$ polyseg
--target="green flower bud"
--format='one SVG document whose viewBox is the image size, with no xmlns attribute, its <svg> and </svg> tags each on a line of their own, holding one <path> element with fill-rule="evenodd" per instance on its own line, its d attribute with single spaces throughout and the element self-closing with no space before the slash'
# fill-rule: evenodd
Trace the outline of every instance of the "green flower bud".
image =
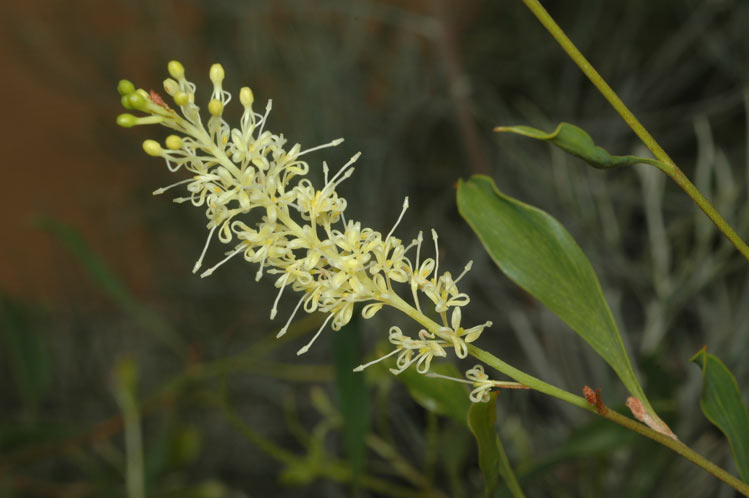
<svg viewBox="0 0 749 498">
<path fill-rule="evenodd" d="M 163 150 L 160 144 L 154 140 L 149 139 L 143 142 L 143 150 L 149 155 L 156 157 L 161 157 Z"/>
<path fill-rule="evenodd" d="M 143 110 L 147 104 L 147 100 L 138 90 L 126 96 L 127 101 L 130 107 L 124 106 L 129 109 Z"/>
<path fill-rule="evenodd" d="M 178 92 L 174 95 L 174 99 L 175 103 L 179 106 L 184 106 L 188 104 L 190 100 L 188 94 L 182 91 Z"/>
<path fill-rule="evenodd" d="M 185 72 L 183 65 L 179 61 L 173 60 L 168 63 L 168 71 L 170 75 L 174 78 L 178 80 L 184 78 Z"/>
<path fill-rule="evenodd" d="M 131 81 L 124 79 L 119 81 L 117 88 L 119 94 L 123 96 L 128 95 L 135 91 L 135 86 Z"/>
<path fill-rule="evenodd" d="M 249 87 L 242 87 L 240 90 L 240 97 L 239 95 L 240 102 L 243 106 L 247 107 L 252 105 L 254 101 L 254 97 L 253 93 Z"/>
<path fill-rule="evenodd" d="M 223 80 L 225 76 L 225 72 L 221 64 L 216 63 L 212 65 L 210 69 L 209 74 L 210 79 L 214 85 L 220 85 Z"/>
<path fill-rule="evenodd" d="M 179 84 L 173 79 L 169 78 L 164 80 L 163 86 L 165 90 L 168 95 L 173 96 L 179 91 Z"/>
<path fill-rule="evenodd" d="M 166 147 L 171 150 L 177 150 L 181 149 L 182 145 L 182 140 L 179 136 L 175 135 L 169 135 L 165 141 Z"/>
<path fill-rule="evenodd" d="M 129 128 L 137 125 L 137 117 L 131 114 L 127 113 L 123 113 L 118 116 L 117 117 L 116 121 L 118 125 L 125 128 Z"/>
<path fill-rule="evenodd" d="M 224 107 L 222 102 L 216 99 L 211 99 L 208 105 L 208 109 L 210 114 L 214 116 L 221 116 Z"/>
</svg>

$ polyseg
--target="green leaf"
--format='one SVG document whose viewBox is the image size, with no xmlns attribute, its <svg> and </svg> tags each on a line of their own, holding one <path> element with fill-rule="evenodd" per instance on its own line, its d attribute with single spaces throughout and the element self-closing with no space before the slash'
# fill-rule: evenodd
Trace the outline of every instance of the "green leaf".
<svg viewBox="0 0 749 498">
<path fill-rule="evenodd" d="M 553 132 L 549 133 L 530 127 L 521 125 L 517 126 L 503 126 L 494 128 L 498 132 L 508 132 L 540 140 L 547 141 L 573 155 L 582 159 L 595 168 L 605 169 L 643 163 L 656 165 L 661 163 L 652 159 L 628 155 L 622 156 L 612 155 L 600 146 L 596 146 L 589 134 L 577 126 L 564 122 L 559 124 Z"/>
<path fill-rule="evenodd" d="M 370 418 L 369 398 L 365 383 L 365 376 L 352 370 L 361 363 L 361 329 L 359 325 L 360 320 L 358 316 L 341 330 L 331 335 L 331 340 L 335 364 L 336 380 L 338 390 L 340 410 L 343 420 L 343 435 L 346 452 L 352 468 L 354 495 L 360 495 L 360 481 L 364 468 L 366 451 L 365 438 L 369 428 Z"/>
<path fill-rule="evenodd" d="M 592 266 L 573 238 L 560 223 L 546 212 L 512 198 L 499 191 L 490 177 L 474 176 L 466 181 L 459 181 L 457 199 L 459 212 L 476 233 L 495 263 L 509 278 L 544 304 L 592 346 L 614 370 L 632 395 L 640 399 L 650 414 L 658 420 L 636 377 L 619 332 Z"/>
<path fill-rule="evenodd" d="M 485 403 L 472 403 L 468 412 L 467 423 L 477 442 L 479 454 L 479 465 L 485 480 L 485 488 L 484 493 L 487 498 L 494 496 L 499 484 L 499 476 L 503 478 L 511 495 L 515 498 L 525 498 L 505 451 L 501 441 L 495 430 L 496 414 L 496 400 L 500 392 L 496 391 L 490 394 L 490 400 Z"/>
<path fill-rule="evenodd" d="M 479 466 L 484 477 L 485 483 L 484 497 L 493 497 L 499 485 L 500 467 L 500 456 L 499 441 L 494 428 L 496 420 L 496 399 L 499 392 L 492 392 L 490 401 L 485 403 L 472 403 L 468 411 L 467 423 L 476 440 L 478 446 Z"/>
<path fill-rule="evenodd" d="M 183 339 L 158 315 L 138 301 L 119 277 L 107 264 L 90 246 L 80 233 L 70 226 L 51 217 L 41 216 L 36 219 L 37 225 L 51 234 L 61 243 L 81 265 L 92 281 L 102 292 L 125 312 L 129 314 L 145 328 L 152 332 L 176 352 L 182 354 L 186 351 L 186 345 Z"/>
<path fill-rule="evenodd" d="M 9 364 L 12 375 L 21 397 L 30 413 L 36 414 L 40 403 L 49 386 L 49 363 L 46 347 L 34 311 L 20 303 L 0 294 L 0 335 L 4 343 L 4 354 Z"/>
<path fill-rule="evenodd" d="M 41 216 L 36 219 L 37 225 L 55 237 L 78 261 L 96 286 L 118 305 L 126 309 L 131 309 L 137 306 L 137 302 L 121 280 L 93 250 L 79 232 L 70 226 L 53 218 Z"/>
<path fill-rule="evenodd" d="M 749 482 L 749 414 L 742 400 L 742 396 L 735 378 L 720 359 L 709 353 L 703 348 L 689 360 L 702 367 L 703 384 L 700 400 L 700 406 L 705 416 L 725 435 L 728 440 L 740 475 L 745 482 Z"/>
<path fill-rule="evenodd" d="M 400 374 L 396 378 L 405 384 L 415 401 L 428 410 L 438 414 L 447 416 L 460 423 L 465 423 L 470 403 L 467 390 L 463 384 L 444 379 L 429 377 L 417 372 L 415 368 L 410 368 Z M 431 364 L 430 372 L 457 378 L 464 378 L 453 364 L 442 362 Z"/>
</svg>

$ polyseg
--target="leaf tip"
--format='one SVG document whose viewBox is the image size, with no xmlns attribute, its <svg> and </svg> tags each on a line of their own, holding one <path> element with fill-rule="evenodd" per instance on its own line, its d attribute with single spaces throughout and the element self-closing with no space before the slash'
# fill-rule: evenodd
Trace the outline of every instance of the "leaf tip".
<svg viewBox="0 0 749 498">
<path fill-rule="evenodd" d="M 703 345 L 690 359 L 690 362 L 695 363 L 700 363 L 700 357 L 704 357 L 707 353 L 707 345 Z"/>
</svg>

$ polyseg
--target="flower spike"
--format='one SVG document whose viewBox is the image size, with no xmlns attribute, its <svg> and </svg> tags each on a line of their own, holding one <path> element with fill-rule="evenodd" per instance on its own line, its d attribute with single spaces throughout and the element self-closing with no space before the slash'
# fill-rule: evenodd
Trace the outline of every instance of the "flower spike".
<svg viewBox="0 0 749 498">
<path fill-rule="evenodd" d="M 342 138 L 305 149 L 299 144 L 288 147 L 285 138 L 266 129 L 272 106 L 270 99 L 262 113 L 254 111 L 255 97 L 249 86 L 240 88 L 238 99 L 243 111 L 238 128 L 233 128 L 222 118 L 232 95 L 224 89 L 225 69 L 219 64 L 212 65 L 209 72 L 212 89 L 202 116 L 196 99 L 196 85 L 187 79 L 184 66 L 177 61 L 171 61 L 163 85 L 169 104 L 157 92 L 137 88 L 128 80 L 120 81 L 117 88 L 123 107 L 143 114 L 121 113 L 116 122 L 125 128 L 156 123 L 172 130 L 163 144 L 149 139 L 142 144 L 146 154 L 164 159 L 170 172 L 187 171 L 190 176 L 153 192 L 157 195 L 181 186 L 187 193 L 173 200 L 179 203 L 188 202 L 205 210 L 208 235 L 193 272 L 199 271 L 214 239 L 231 247 L 218 263 L 200 273 L 203 278 L 240 254 L 247 262 L 258 264 L 257 280 L 265 274 L 277 275 L 274 285 L 279 289 L 270 314 L 275 319 L 281 297 L 287 288 L 301 294 L 290 317 L 277 334 L 283 336 L 301 307 L 308 313 L 318 311 L 327 315 L 321 327 L 297 354 L 305 354 L 327 326 L 338 331 L 351 320 L 357 303 L 362 303 L 362 317 L 371 318 L 385 305 L 401 310 L 421 325 L 416 339 L 391 326 L 388 340 L 395 348 L 385 356 L 355 368 L 359 371 L 395 355 L 395 375 L 414 365 L 419 373 L 427 373 L 434 357 L 445 357 L 451 347 L 461 359 L 467 355 L 469 346 L 491 322 L 465 329 L 461 324 L 461 310 L 470 299 L 456 287 L 471 266 L 470 262 L 455 280 L 448 271 L 439 275 L 439 249 L 437 232 L 431 229 L 435 256 L 421 260 L 422 233 L 406 246 L 395 234 L 410 204 L 406 196 L 399 216 L 387 235 L 345 218 L 346 200 L 339 196 L 336 188 L 353 174 L 359 152 L 330 177 L 328 165 L 323 163 L 324 185 L 318 190 L 306 176 L 311 167 L 300 157 L 343 142 Z M 424 294 L 443 323 L 438 324 L 422 312 L 418 294 Z M 414 300 L 413 307 L 400 297 L 396 284 L 403 284 Z M 407 252 L 416 247 L 416 261 L 410 260 Z M 473 391 L 471 398 L 484 398 L 484 392 Z M 250 225 L 247 219 L 261 220 Z"/>
</svg>

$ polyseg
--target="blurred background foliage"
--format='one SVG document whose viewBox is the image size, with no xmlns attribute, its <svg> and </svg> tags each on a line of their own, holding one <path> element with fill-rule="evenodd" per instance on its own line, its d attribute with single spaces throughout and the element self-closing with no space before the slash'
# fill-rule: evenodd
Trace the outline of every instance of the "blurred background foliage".
<svg viewBox="0 0 749 498">
<path fill-rule="evenodd" d="M 117 80 L 125 76 L 144 88 L 160 90 L 168 59 L 181 59 L 205 100 L 209 96 L 208 67 L 218 60 L 226 67 L 228 90 L 251 84 L 260 106 L 272 97 L 271 129 L 307 146 L 345 136 L 343 146 L 311 155 L 312 176 L 320 180 L 322 159 L 335 168 L 359 150 L 364 156 L 341 192 L 349 201 L 349 216 L 383 232 L 389 230 L 407 194 L 412 206 L 398 232 L 404 240 L 432 227 L 440 232 L 441 267 L 457 272 L 470 258 L 476 262 L 468 280 L 470 322 L 495 321 L 479 344 L 510 363 L 575 393 L 585 384 L 601 387 L 606 403 L 621 408 L 626 394 L 606 365 L 560 321 L 500 275 L 456 211 L 453 186 L 457 178 L 487 172 L 506 193 L 547 210 L 565 224 L 592 261 L 650 397 L 682 441 L 734 472 L 728 445 L 698 410 L 700 371 L 687 360 L 704 344 L 733 370 L 746 397 L 749 386 L 749 281 L 745 262 L 683 194 L 652 168 L 601 172 L 544 145 L 490 131 L 498 124 L 527 124 L 550 131 L 560 120 L 576 123 L 613 154 L 645 154 L 634 136 L 519 1 L 375 0 L 65 1 L 7 2 L 0 37 L 6 117 L 3 121 L 2 257 L 0 261 L 0 429 L 0 497 L 127 497 L 136 497 L 140 478 L 149 497 L 479 496 L 482 488 L 475 446 L 461 417 L 465 400 L 442 400 L 446 387 L 422 386 L 418 378 L 393 379 L 383 366 L 354 377 L 349 369 L 381 351 L 389 324 L 414 329 L 403 316 L 386 312 L 318 342 L 310 353 L 298 359 L 294 353 L 321 319 L 304 316 L 281 341 L 273 337 L 296 301 L 287 295 L 274 323 L 267 318 L 275 293 L 269 281 L 254 283 L 254 269 L 236 260 L 204 281 L 189 273 L 205 239 L 203 212 L 150 196 L 155 188 L 172 182 L 162 163 L 142 154 L 140 141 L 167 136 L 161 129 L 117 129 Z M 749 4 L 742 0 L 607 1 L 548 2 L 547 8 L 667 150 L 745 239 L 749 236 L 749 35 Z M 527 496 L 732 496 L 731 491 L 667 450 L 564 404 L 527 391 L 501 394 L 497 426 Z"/>
</svg>

